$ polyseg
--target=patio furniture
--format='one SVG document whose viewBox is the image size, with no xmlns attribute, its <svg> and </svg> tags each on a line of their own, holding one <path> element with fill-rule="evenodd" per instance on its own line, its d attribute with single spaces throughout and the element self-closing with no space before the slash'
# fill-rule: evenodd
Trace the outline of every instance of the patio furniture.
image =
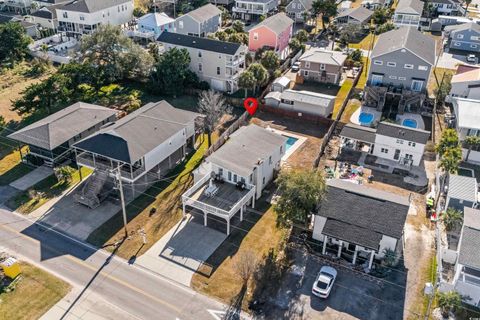
<svg viewBox="0 0 480 320">
<path fill-rule="evenodd" d="M 205 195 L 209 197 L 213 197 L 217 193 L 219 188 L 214 184 L 210 184 L 205 190 Z"/>
</svg>

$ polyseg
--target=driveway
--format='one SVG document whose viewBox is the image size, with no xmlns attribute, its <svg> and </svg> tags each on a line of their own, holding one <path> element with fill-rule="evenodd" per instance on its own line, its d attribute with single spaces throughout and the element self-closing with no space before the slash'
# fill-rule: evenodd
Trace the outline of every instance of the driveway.
<svg viewBox="0 0 480 320">
<path fill-rule="evenodd" d="M 212 228 L 206 227 L 194 220 L 192 216 L 189 215 L 176 225 L 144 254 L 137 259 L 135 263 L 161 275 L 171 279 L 186 286 L 190 286 L 191 278 L 195 272 L 222 243 L 226 239 L 227 235 Z"/>
<path fill-rule="evenodd" d="M 53 169 L 49 167 L 45 166 L 40 166 L 27 174 L 16 180 L 11 183 L 10 182 L 10 186 L 22 191 L 26 190 L 49 176 L 53 174 Z"/>
<path fill-rule="evenodd" d="M 440 57 L 438 62 L 437 67 L 441 68 L 452 69 L 457 69 L 457 66 L 460 64 L 475 66 L 475 64 L 471 64 L 466 61 L 467 52 L 463 54 L 454 54 L 446 52 L 444 52 Z"/>
</svg>

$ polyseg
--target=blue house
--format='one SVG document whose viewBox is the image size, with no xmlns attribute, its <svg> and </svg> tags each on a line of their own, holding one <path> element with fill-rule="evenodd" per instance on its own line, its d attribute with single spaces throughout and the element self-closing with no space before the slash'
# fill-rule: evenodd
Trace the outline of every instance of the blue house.
<svg viewBox="0 0 480 320">
<path fill-rule="evenodd" d="M 452 49 L 467 51 L 472 52 L 480 52 L 480 25 L 474 22 L 466 23 L 460 25 L 456 25 L 450 26 L 445 27 L 445 33 L 449 35 L 450 43 L 449 47 Z"/>
<path fill-rule="evenodd" d="M 154 32 L 156 38 L 165 31 L 174 32 L 175 20 L 171 18 L 166 14 L 162 12 L 163 13 L 149 13 L 139 18 L 138 23 L 138 31 L 145 33 Z"/>
</svg>

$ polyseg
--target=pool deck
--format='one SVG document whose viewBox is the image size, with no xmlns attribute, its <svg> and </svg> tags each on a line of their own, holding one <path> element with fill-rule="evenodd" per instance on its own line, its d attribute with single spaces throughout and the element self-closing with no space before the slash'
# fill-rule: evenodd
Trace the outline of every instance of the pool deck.
<svg viewBox="0 0 480 320">
<path fill-rule="evenodd" d="M 421 115 L 420 114 L 406 113 L 402 115 L 397 115 L 397 123 L 403 125 L 403 121 L 407 119 L 410 119 L 416 121 L 417 125 L 416 129 L 426 130 L 425 129 L 425 124 Z"/>
<path fill-rule="evenodd" d="M 307 139 L 306 137 L 298 135 L 293 133 L 280 130 L 269 127 L 266 128 L 266 129 L 281 135 L 288 137 L 292 137 L 298 140 L 287 150 L 281 160 L 282 164 L 287 160 L 289 156 L 293 154 Z"/>
<path fill-rule="evenodd" d="M 375 117 L 373 117 L 372 123 L 376 124 L 380 121 L 381 117 L 381 112 L 378 111 L 374 108 L 363 106 L 362 106 L 356 110 L 352 115 L 350 119 L 350 122 L 357 125 L 362 125 L 359 121 L 359 117 L 362 112 L 371 114 Z"/>
</svg>

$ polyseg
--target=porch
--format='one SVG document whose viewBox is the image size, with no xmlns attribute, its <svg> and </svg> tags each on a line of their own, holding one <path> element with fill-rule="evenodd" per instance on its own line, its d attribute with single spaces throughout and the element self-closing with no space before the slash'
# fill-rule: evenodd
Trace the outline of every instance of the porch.
<svg viewBox="0 0 480 320">
<path fill-rule="evenodd" d="M 365 265 L 368 270 L 372 269 L 375 256 L 377 254 L 376 250 L 368 248 L 352 243 L 347 242 L 325 234 L 321 234 L 323 235 L 322 247 L 322 255 L 328 255 L 339 259 L 343 258 L 350 262 L 354 266 L 360 263 L 360 264 Z"/>
<path fill-rule="evenodd" d="M 240 212 L 240 221 L 243 221 L 243 214 L 246 209 L 247 204 L 251 203 L 252 209 L 255 204 L 255 193 L 256 187 L 247 183 L 234 185 L 226 181 L 221 181 L 212 177 L 212 174 L 207 174 L 182 195 L 183 215 L 186 216 L 186 207 L 188 206 L 203 212 L 204 216 L 204 225 L 207 226 L 207 219 L 209 214 L 225 219 L 227 223 L 227 235 L 230 235 L 230 219 L 238 212 Z"/>
</svg>

